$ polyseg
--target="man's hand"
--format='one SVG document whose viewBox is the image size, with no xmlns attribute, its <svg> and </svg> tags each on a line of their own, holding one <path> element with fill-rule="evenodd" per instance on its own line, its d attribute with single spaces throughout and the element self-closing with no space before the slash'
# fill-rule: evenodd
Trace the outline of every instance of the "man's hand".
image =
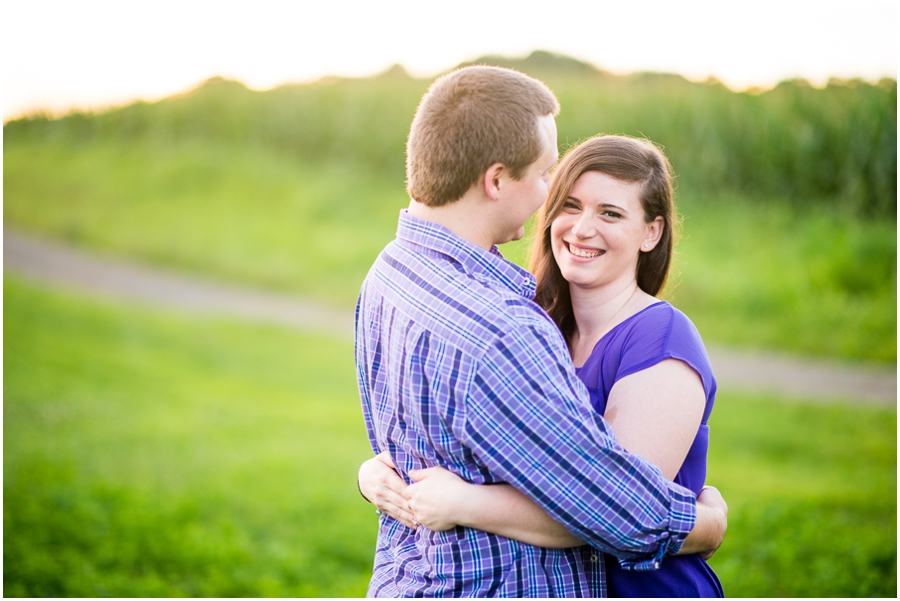
<svg viewBox="0 0 900 601">
<path fill-rule="evenodd" d="M 404 496 L 407 486 L 397 473 L 389 454 L 385 451 L 373 458 L 368 460 L 361 465 L 358 475 L 358 483 L 360 491 L 364 497 L 374 504 L 378 510 L 396 519 L 410 528 L 416 528 L 413 516 L 408 503 Z"/>
<path fill-rule="evenodd" d="M 716 488 L 711 486 L 705 486 L 697 498 L 697 516 L 694 528 L 687 537 L 679 555 L 698 553 L 705 560 L 710 559 L 722 544 L 727 526 L 727 518 L 728 508 L 724 499 Z"/>
</svg>

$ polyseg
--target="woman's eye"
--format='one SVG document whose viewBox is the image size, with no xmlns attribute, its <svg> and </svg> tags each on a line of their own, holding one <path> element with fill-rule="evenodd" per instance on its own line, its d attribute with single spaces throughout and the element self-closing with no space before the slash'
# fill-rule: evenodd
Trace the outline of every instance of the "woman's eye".
<svg viewBox="0 0 900 601">
<path fill-rule="evenodd" d="M 567 202 L 563 204 L 563 209 L 568 210 L 579 210 L 580 208 L 578 205 L 571 202 Z"/>
<path fill-rule="evenodd" d="M 609 217 L 616 219 L 621 219 L 622 215 L 618 213 L 613 211 L 605 211 L 601 214 L 604 216 Z"/>
</svg>

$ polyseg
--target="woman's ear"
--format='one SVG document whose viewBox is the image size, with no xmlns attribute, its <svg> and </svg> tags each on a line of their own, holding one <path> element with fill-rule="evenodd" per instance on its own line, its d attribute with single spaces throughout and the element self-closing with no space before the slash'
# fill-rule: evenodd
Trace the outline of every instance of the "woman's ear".
<svg viewBox="0 0 900 601">
<path fill-rule="evenodd" d="M 654 249 L 659 242 L 662 236 L 665 227 L 663 217 L 658 215 L 652 222 L 646 224 L 647 228 L 645 237 L 642 243 L 641 250 L 643 252 L 648 252 Z"/>
</svg>

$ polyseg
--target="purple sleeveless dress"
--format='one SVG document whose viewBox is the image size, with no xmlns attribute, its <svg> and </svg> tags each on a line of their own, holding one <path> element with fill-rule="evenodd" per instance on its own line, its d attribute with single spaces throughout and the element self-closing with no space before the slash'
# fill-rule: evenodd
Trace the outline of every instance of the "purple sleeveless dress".
<svg viewBox="0 0 900 601">
<path fill-rule="evenodd" d="M 666 302 L 659 302 L 635 314 L 613 328 L 599 340 L 586 363 L 575 371 L 588 389 L 592 406 L 601 414 L 605 412 L 608 396 L 615 382 L 624 377 L 671 358 L 683 361 L 700 375 L 706 395 L 706 404 L 697 435 L 674 481 L 698 494 L 705 483 L 709 436 L 708 419 L 714 404 L 716 384 L 705 348 L 697 330 L 685 315 Z M 605 555 L 609 597 L 724 597 L 722 586 L 712 569 L 698 555 L 668 556 L 657 571 L 639 571 L 623 570 L 614 556 Z"/>
</svg>

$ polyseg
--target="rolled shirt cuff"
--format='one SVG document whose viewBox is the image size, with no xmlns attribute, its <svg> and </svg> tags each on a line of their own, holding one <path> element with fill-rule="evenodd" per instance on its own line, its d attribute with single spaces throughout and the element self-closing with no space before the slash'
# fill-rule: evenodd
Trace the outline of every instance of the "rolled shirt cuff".
<svg viewBox="0 0 900 601">
<path fill-rule="evenodd" d="M 671 482 L 667 482 L 672 493 L 672 501 L 668 516 L 668 535 L 661 536 L 659 547 L 652 556 L 641 559 L 619 559 L 619 563 L 623 569 L 640 571 L 659 570 L 664 558 L 669 555 L 674 555 L 680 551 L 687 536 L 693 528 L 696 520 L 696 497 L 690 490 Z"/>
</svg>

